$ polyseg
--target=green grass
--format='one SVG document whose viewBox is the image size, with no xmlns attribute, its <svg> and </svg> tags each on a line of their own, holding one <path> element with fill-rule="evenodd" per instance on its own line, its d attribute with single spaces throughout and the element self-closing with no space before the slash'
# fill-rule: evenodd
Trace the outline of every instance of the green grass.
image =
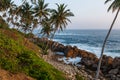
<svg viewBox="0 0 120 80">
<path fill-rule="evenodd" d="M 32 45 L 32 48 L 30 47 L 28 47 L 23 45 L 24 41 L 24 37 L 20 34 L 23 34 L 15 30 L 9 29 L 8 30 L 4 29 L 0 29 L 0 67 L 4 69 L 14 73 L 21 72 L 26 74 L 38 80 L 65 80 L 64 74 L 61 72 L 57 70 L 52 66 L 44 61 L 44 60 L 37 56 L 36 51 L 38 50 L 32 50 L 34 46 L 35 48 L 37 48 L 36 46 L 31 43 L 30 42 L 30 46 Z"/>
</svg>

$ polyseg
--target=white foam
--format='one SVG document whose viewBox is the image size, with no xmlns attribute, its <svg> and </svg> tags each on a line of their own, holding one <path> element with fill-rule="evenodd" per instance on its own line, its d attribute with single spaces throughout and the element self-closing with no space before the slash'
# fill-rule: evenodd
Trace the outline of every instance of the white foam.
<svg viewBox="0 0 120 80">
<path fill-rule="evenodd" d="M 100 57 L 101 53 L 101 48 L 103 47 L 98 47 L 88 46 L 87 44 L 83 44 L 78 43 L 74 44 L 69 44 L 72 46 L 76 46 L 80 49 L 82 49 L 95 54 L 97 57 Z M 110 56 L 114 58 L 114 57 L 119 56 L 120 56 L 120 53 L 118 53 L 108 52 L 104 51 L 104 55 Z"/>
<path fill-rule="evenodd" d="M 70 64 L 78 66 L 77 64 L 80 62 L 81 62 L 81 58 L 80 57 L 72 58 L 68 57 L 70 58 L 62 57 L 64 58 L 58 58 L 58 61 L 62 61 L 66 64 Z"/>
<path fill-rule="evenodd" d="M 53 39 L 53 41 L 60 42 L 61 43 L 66 41 L 62 39 L 61 39 Z"/>
<path fill-rule="evenodd" d="M 61 55 L 65 55 L 64 54 L 63 52 L 55 52 L 55 54 Z"/>
</svg>

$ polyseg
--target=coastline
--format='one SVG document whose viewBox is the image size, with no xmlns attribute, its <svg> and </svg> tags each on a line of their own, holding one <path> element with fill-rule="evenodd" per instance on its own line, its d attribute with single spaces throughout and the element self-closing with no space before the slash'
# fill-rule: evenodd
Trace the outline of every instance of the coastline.
<svg viewBox="0 0 120 80">
<path fill-rule="evenodd" d="M 85 30 L 80 29 L 82 30 L 79 29 L 77 30 L 72 29 L 74 30 L 64 30 L 63 32 L 57 33 L 56 34 L 56 35 L 53 40 L 55 39 L 55 41 L 59 42 L 65 45 L 77 46 L 80 49 L 86 50 L 86 51 L 94 53 L 99 57 L 100 57 L 102 45 L 104 39 L 106 34 L 107 34 L 107 30 L 102 29 L 104 30 L 94 29 L 96 30 L 92 29 L 88 30 L 89 29 Z M 107 42 L 106 47 L 104 53 L 105 55 L 114 57 L 119 56 L 120 58 L 119 52 L 120 54 L 120 47 L 118 46 L 120 46 L 119 42 L 120 44 L 120 39 L 119 30 L 112 30 L 111 34 Z"/>
<path fill-rule="evenodd" d="M 81 62 L 77 63 L 85 67 L 84 69 L 85 71 L 87 70 L 91 70 L 87 73 L 91 72 L 94 73 L 96 73 L 97 65 L 99 60 L 97 56 L 95 54 L 88 52 L 84 50 L 79 49 L 75 46 L 73 47 L 69 45 L 65 46 L 62 44 L 54 41 L 48 40 L 44 38 L 40 39 L 39 38 L 39 43 L 41 42 L 45 44 L 48 43 L 48 45 L 49 49 L 53 52 L 51 52 L 48 54 L 55 52 L 60 52 L 64 53 L 63 57 L 64 56 L 68 58 L 70 57 L 72 58 L 79 57 L 81 58 Z M 116 79 L 118 79 L 119 80 L 120 78 L 119 74 L 120 75 L 119 71 L 120 73 L 120 57 L 117 57 L 113 58 L 109 56 L 104 55 L 103 58 L 102 63 L 100 76 L 100 80 L 103 80 L 104 78 L 108 78 L 106 79 L 105 80 L 109 79 L 107 80 L 113 79 L 111 80 Z M 94 78 L 95 74 L 91 76 L 92 78 L 91 80 Z M 56 66 L 57 65 L 53 64 L 52 65 Z M 77 67 L 78 70 L 80 67 Z M 54 58 L 56 57 L 55 55 Z M 60 62 L 62 61 L 57 61 Z M 47 63 L 50 63 L 51 64 L 50 62 Z M 70 63 L 69 65 L 71 65 Z"/>
</svg>

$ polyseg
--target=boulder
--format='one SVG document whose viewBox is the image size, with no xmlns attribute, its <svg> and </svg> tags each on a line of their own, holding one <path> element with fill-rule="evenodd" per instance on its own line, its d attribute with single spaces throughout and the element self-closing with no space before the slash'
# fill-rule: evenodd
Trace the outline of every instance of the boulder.
<svg viewBox="0 0 120 80">
<path fill-rule="evenodd" d="M 112 69 L 107 73 L 115 75 L 118 74 L 119 70 L 120 69 Z"/>
<path fill-rule="evenodd" d="M 94 71 L 97 69 L 97 65 L 95 61 L 91 59 L 86 58 L 82 58 L 81 60 L 81 64 L 85 65 L 85 67 Z"/>
<path fill-rule="evenodd" d="M 115 57 L 113 61 L 112 67 L 115 68 L 117 67 L 120 68 L 120 57 Z"/>
<path fill-rule="evenodd" d="M 68 50 L 68 52 L 66 53 L 66 57 L 75 57 L 74 54 L 74 53 L 73 49 L 72 49 Z"/>
<path fill-rule="evenodd" d="M 66 46 L 65 45 L 64 52 L 65 56 L 67 56 L 69 55 L 69 57 L 71 56 L 68 54 L 72 54 L 71 55 L 72 58 L 73 51 L 72 46 L 68 46 L 70 45 Z"/>
</svg>

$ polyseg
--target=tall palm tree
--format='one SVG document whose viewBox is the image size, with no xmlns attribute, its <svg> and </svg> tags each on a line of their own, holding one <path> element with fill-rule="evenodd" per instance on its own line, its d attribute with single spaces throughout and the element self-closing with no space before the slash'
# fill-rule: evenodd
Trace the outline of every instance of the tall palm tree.
<svg viewBox="0 0 120 80">
<path fill-rule="evenodd" d="M 110 6 L 109 5 L 108 12 L 109 10 L 110 12 L 111 8 L 114 13 L 117 9 L 117 12 L 114 18 L 109 30 L 106 37 L 105 38 L 102 48 L 101 52 L 101 56 L 100 57 L 98 66 L 95 80 L 97 80 L 98 76 L 99 78 L 99 73 L 101 64 L 104 51 L 104 50 L 106 43 L 111 31 L 116 20 L 120 10 L 120 0 L 114 0 Z M 109 2 L 110 1 L 112 0 L 106 0 L 105 3 L 105 4 Z"/>
<path fill-rule="evenodd" d="M 43 19 L 48 17 L 49 13 L 50 8 L 49 10 L 48 5 L 48 3 L 45 4 L 44 0 L 38 0 L 38 3 L 36 4 L 34 9 L 35 17 L 37 17 L 39 22 L 41 23 Z"/>
<path fill-rule="evenodd" d="M 25 3 L 22 7 L 21 11 L 20 9 L 21 13 L 20 11 L 21 14 L 20 14 L 23 25 L 22 28 L 23 29 L 25 33 L 31 29 L 32 21 L 33 21 L 32 10 L 32 6 L 28 4 L 30 3 Z"/>
<path fill-rule="evenodd" d="M 55 9 L 51 10 L 52 14 L 51 19 L 54 26 L 54 30 L 53 37 L 54 37 L 56 31 L 59 30 L 63 31 L 63 28 L 66 28 L 66 24 L 67 26 L 68 22 L 71 22 L 69 18 L 68 20 L 68 18 L 75 15 L 71 12 L 70 11 L 69 9 L 66 9 L 67 5 L 63 4 L 56 4 L 57 6 L 57 10 Z"/>
</svg>

